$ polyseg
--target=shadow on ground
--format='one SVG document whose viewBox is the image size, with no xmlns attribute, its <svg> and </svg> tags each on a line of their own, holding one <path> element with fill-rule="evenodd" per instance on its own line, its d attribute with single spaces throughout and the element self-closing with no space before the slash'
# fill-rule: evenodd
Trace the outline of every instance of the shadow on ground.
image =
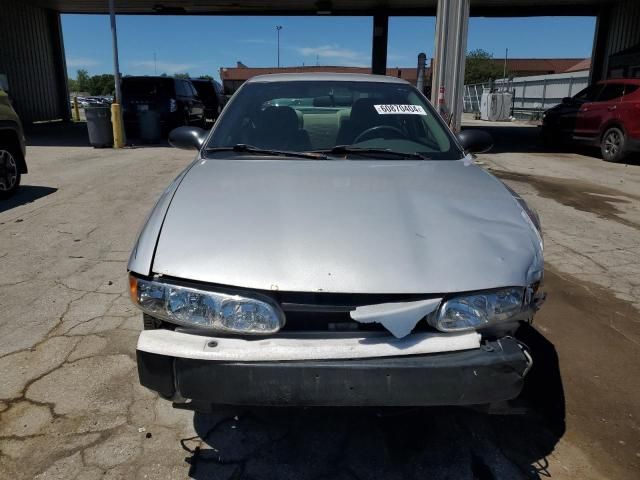
<svg viewBox="0 0 640 480">
<path fill-rule="evenodd" d="M 548 153 L 569 154 L 574 153 L 602 160 L 598 147 L 588 146 L 568 143 L 560 141 L 544 141 L 541 136 L 539 127 L 518 124 L 500 123 L 499 124 L 487 122 L 486 124 L 476 124 L 462 127 L 466 129 L 475 129 L 487 131 L 494 138 L 494 146 L 487 154 L 506 153 Z M 627 160 L 628 164 L 640 165 L 640 154 L 631 154 Z"/>
<path fill-rule="evenodd" d="M 87 126 L 85 122 L 48 122 L 29 125 L 25 129 L 25 134 L 27 141 L 27 146 L 62 147 L 90 147 Z M 131 138 L 127 138 L 127 146 L 135 148 L 144 147 L 170 147 L 166 140 L 162 140 L 157 143 L 152 144 L 146 143 L 132 136 Z"/>
<path fill-rule="evenodd" d="M 528 328 L 522 334 L 522 339 L 529 344 L 537 361 L 527 379 L 523 401 L 531 407 L 522 415 L 491 415 L 461 408 L 376 409 L 372 408 L 314 408 L 304 409 L 280 408 L 220 409 L 211 414 L 194 414 L 194 427 L 200 438 L 182 440 L 182 447 L 188 452 L 189 476 L 195 479 L 337 479 L 463 479 L 491 480 L 539 479 L 548 476 L 545 457 L 551 453 L 565 430 L 564 395 L 554 346 L 532 328 Z"/>
<path fill-rule="evenodd" d="M 9 198 L 4 200 L 0 200 L 0 213 L 22 205 L 30 203 L 38 199 L 51 194 L 58 190 L 55 188 L 43 186 L 21 185 L 15 194 Z"/>
<path fill-rule="evenodd" d="M 70 147 L 81 146 L 89 146 L 89 142 L 86 123 L 82 122 L 75 123 L 59 121 L 61 122 L 49 122 L 34 124 L 25 127 L 25 134 L 27 142 L 27 146 L 66 146 Z"/>
</svg>

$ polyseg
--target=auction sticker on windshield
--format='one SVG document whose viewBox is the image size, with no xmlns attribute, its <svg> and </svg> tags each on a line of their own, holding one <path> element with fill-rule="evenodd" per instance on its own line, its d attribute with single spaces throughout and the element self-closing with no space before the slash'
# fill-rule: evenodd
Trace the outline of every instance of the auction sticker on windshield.
<svg viewBox="0 0 640 480">
<path fill-rule="evenodd" d="M 375 108 L 378 114 L 401 114 L 424 115 L 428 115 L 425 111 L 422 106 L 418 105 L 403 104 L 387 104 L 385 105 L 374 105 Z"/>
</svg>

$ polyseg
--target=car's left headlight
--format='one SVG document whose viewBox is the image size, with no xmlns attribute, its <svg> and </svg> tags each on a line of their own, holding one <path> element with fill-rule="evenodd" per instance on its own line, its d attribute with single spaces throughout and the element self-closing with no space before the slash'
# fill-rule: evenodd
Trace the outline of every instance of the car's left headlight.
<svg viewBox="0 0 640 480">
<path fill-rule="evenodd" d="M 443 332 L 449 332 L 478 329 L 499 322 L 508 320 L 523 310 L 524 294 L 524 289 L 520 287 L 510 287 L 502 289 L 453 297 L 445 301 L 431 320 L 432 326 Z"/>
<path fill-rule="evenodd" d="M 144 312 L 152 316 L 175 324 L 221 332 L 241 334 L 273 334 L 285 325 L 285 316 L 278 306 L 267 298 L 246 295 L 233 292 L 211 291 L 152 280 L 146 280 L 130 275 L 130 290 L 132 301 Z"/>
</svg>

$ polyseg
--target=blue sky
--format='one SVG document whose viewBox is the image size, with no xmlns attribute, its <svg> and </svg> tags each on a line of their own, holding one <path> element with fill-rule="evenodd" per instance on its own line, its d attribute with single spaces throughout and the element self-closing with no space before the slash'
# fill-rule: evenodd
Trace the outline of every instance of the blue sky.
<svg viewBox="0 0 640 480">
<path fill-rule="evenodd" d="M 232 66 L 239 60 L 249 66 L 274 66 L 276 62 L 276 25 L 281 25 L 281 66 L 290 66 L 306 64 L 365 66 L 370 65 L 372 21 L 370 17 L 274 17 L 138 16 L 119 16 L 117 20 L 119 41 L 121 71 L 126 74 L 151 74 L 164 72 L 170 74 L 187 72 L 193 76 L 208 74 L 218 78 L 219 67 Z M 591 17 L 539 17 L 499 19 L 472 18 L 469 29 L 468 50 L 483 48 L 501 59 L 507 46 L 511 57 L 588 57 L 591 52 L 595 20 Z M 84 68 L 91 74 L 112 72 L 111 42 L 109 20 L 107 15 L 63 15 L 62 24 L 69 75 L 74 78 L 77 69 Z M 434 17 L 391 17 L 389 25 L 388 66 L 415 66 L 418 52 L 424 51 L 430 59 L 432 55 L 435 25 Z"/>
</svg>

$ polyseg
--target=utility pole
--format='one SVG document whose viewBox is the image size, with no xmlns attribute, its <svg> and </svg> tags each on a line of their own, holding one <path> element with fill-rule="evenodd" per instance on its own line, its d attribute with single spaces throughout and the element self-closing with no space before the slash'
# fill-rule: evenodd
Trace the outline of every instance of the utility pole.
<svg viewBox="0 0 640 480">
<path fill-rule="evenodd" d="M 508 47 L 507 49 L 506 47 L 505 55 L 503 71 L 503 86 L 504 84 L 504 79 L 506 79 L 507 69 Z"/>
<path fill-rule="evenodd" d="M 283 27 L 279 25 L 277 27 L 276 25 L 277 37 L 277 68 L 280 68 L 280 31 L 281 31 Z"/>
<path fill-rule="evenodd" d="M 109 9 L 113 51 L 114 71 L 115 93 L 115 102 L 111 105 L 112 122 L 114 141 L 114 148 L 122 148 L 125 143 L 125 139 L 122 119 L 121 104 L 121 88 L 118 51 L 116 23 L 115 12 L 115 0 L 109 0 Z"/>
<path fill-rule="evenodd" d="M 157 74 L 157 63 L 156 52 L 153 53 L 154 65 L 154 70 L 156 76 Z"/>
</svg>

